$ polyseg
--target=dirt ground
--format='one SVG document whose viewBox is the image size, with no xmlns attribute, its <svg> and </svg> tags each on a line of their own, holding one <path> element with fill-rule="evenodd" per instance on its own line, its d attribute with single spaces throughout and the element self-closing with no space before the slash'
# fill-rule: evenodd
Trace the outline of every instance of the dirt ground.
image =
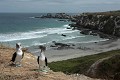
<svg viewBox="0 0 120 80">
<path fill-rule="evenodd" d="M 6 47 L 0 47 L 0 80 L 101 80 L 99 79 L 93 79 L 83 75 L 79 74 L 67 75 L 61 72 L 54 72 L 51 70 L 50 69 L 47 73 L 41 72 L 38 71 L 38 65 L 36 60 L 37 60 L 35 56 L 34 56 L 29 53 L 25 52 L 24 58 L 22 60 L 22 66 L 20 67 L 16 67 L 12 66 L 10 61 L 12 56 L 15 51 L 15 49 Z"/>
</svg>

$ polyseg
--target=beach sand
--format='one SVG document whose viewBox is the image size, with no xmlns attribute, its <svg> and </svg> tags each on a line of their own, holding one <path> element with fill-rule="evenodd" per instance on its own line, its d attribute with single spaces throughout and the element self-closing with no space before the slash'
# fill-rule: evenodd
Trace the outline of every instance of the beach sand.
<svg viewBox="0 0 120 80">
<path fill-rule="evenodd" d="M 48 48 L 45 53 L 46 57 L 48 58 L 48 62 L 52 62 L 65 60 L 75 58 L 84 56 L 88 55 L 97 54 L 99 53 L 108 51 L 113 50 L 120 49 L 120 39 L 110 39 L 110 40 L 98 42 L 94 43 L 96 42 L 90 43 L 80 43 L 74 44 L 74 47 L 72 43 L 70 46 L 71 47 L 60 47 L 62 48 L 54 47 L 50 47 L 50 45 L 47 45 L 47 49 Z M 28 51 L 37 56 L 38 55 L 40 50 L 37 49 L 37 50 L 29 48 Z"/>
</svg>

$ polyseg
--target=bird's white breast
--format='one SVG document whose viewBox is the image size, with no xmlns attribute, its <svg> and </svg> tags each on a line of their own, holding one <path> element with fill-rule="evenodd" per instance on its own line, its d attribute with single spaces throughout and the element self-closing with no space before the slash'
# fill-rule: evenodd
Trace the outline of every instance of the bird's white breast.
<svg viewBox="0 0 120 80">
<path fill-rule="evenodd" d="M 40 60 L 44 61 L 45 60 L 45 56 L 43 51 L 41 54 L 40 52 L 41 56 L 40 54 Z"/>
<path fill-rule="evenodd" d="M 23 53 L 22 50 L 18 50 L 17 53 L 18 56 L 22 56 Z"/>
<path fill-rule="evenodd" d="M 23 50 L 19 50 L 15 53 L 17 53 L 16 60 L 14 61 L 18 62 L 21 61 L 23 52 L 21 51 Z"/>
</svg>

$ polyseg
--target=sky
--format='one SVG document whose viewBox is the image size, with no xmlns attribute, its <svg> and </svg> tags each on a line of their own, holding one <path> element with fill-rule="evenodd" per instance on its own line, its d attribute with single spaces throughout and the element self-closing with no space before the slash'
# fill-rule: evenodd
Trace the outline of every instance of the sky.
<svg viewBox="0 0 120 80">
<path fill-rule="evenodd" d="M 90 12 L 100 12 L 105 11 L 120 10 L 120 0 L 0 0 L 0 12 L 21 12 L 21 13 L 23 12 L 28 13 L 32 12 L 33 13 L 55 13 L 60 12 L 71 13 L 75 13 Z"/>
</svg>

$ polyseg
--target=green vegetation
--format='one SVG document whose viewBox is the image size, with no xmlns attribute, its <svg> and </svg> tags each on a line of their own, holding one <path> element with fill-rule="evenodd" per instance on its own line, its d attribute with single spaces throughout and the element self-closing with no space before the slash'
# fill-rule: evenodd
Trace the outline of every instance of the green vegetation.
<svg viewBox="0 0 120 80">
<path fill-rule="evenodd" d="M 98 12 L 92 13 L 88 13 L 86 14 L 96 15 L 100 15 L 113 16 L 120 16 L 120 10 L 116 10 L 118 11 L 114 11 L 102 12 Z"/>
<path fill-rule="evenodd" d="M 76 21 L 74 22 L 76 22 L 73 26 L 71 25 L 73 27 L 75 27 L 79 29 L 83 28 L 87 29 L 94 30 L 97 32 L 99 32 L 112 36 L 116 37 L 120 37 L 120 26 L 119 28 L 120 24 L 120 10 L 116 11 L 103 12 L 89 13 L 84 13 L 79 16 L 75 17 Z M 103 36 L 101 35 L 101 37 L 105 37 Z"/>
<path fill-rule="evenodd" d="M 120 50 L 112 50 L 114 51 L 110 51 L 97 54 L 93 55 L 90 55 L 82 57 L 72 59 L 61 61 L 49 63 L 49 67 L 54 71 L 61 71 L 67 74 L 78 73 L 80 73 L 85 74 L 86 72 L 93 63 L 100 59 L 111 56 L 116 55 L 120 55 Z"/>
<path fill-rule="evenodd" d="M 120 55 L 116 55 L 111 57 L 110 58 L 105 60 L 100 64 L 99 65 L 98 67 L 97 65 L 96 77 L 101 78 L 106 78 L 107 76 L 107 79 L 113 79 L 116 77 L 114 76 L 119 77 L 117 76 L 115 75 L 119 73 L 120 73 Z M 120 77 L 120 74 L 119 75 Z M 115 78 L 115 80 L 116 80 L 116 79 Z M 120 79 L 120 78 L 119 78 L 119 79 Z"/>
</svg>

